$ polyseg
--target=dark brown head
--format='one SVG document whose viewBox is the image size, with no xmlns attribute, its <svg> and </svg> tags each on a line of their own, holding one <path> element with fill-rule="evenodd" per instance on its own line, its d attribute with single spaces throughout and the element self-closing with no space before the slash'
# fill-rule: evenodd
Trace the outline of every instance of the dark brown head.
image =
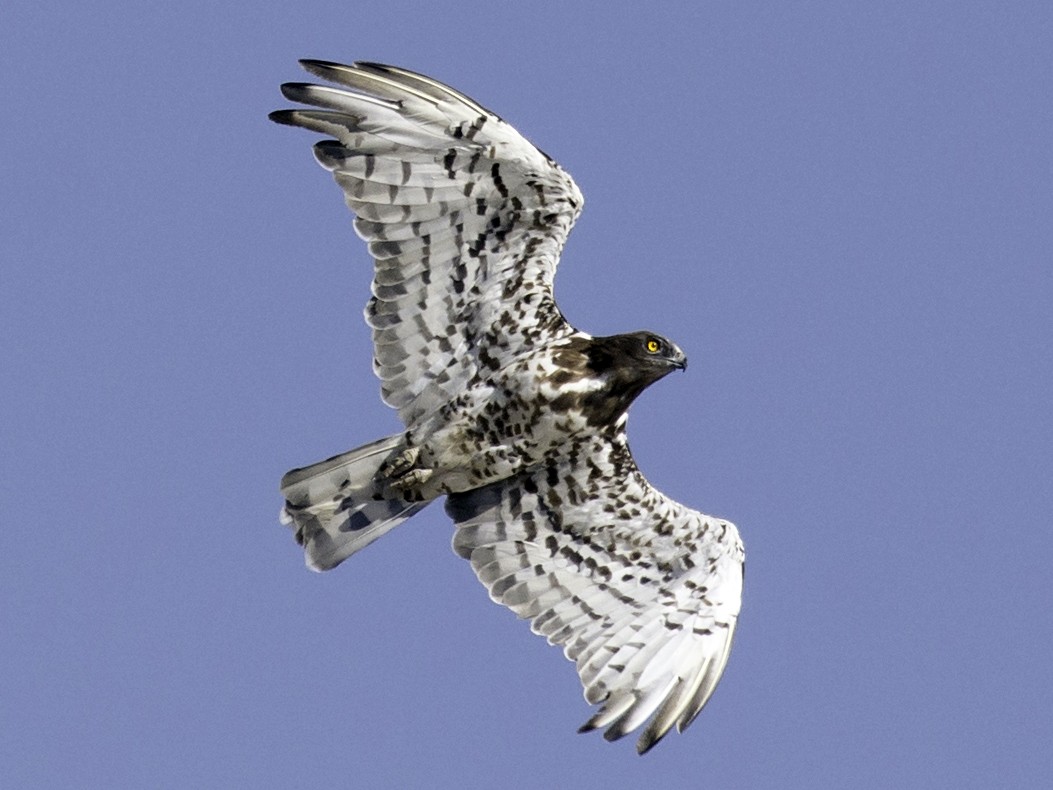
<svg viewBox="0 0 1053 790">
<path fill-rule="evenodd" d="M 595 338 L 587 342 L 588 373 L 603 378 L 605 385 L 601 390 L 588 396 L 585 406 L 590 413 L 589 420 L 594 424 L 613 424 L 628 408 L 633 401 L 646 387 L 675 370 L 684 370 L 687 366 L 687 357 L 676 344 L 653 332 L 642 331 L 620 335 Z"/>
<path fill-rule="evenodd" d="M 593 338 L 590 359 L 596 372 L 604 372 L 604 367 L 625 367 L 636 371 L 638 375 L 648 378 L 647 384 L 653 383 L 675 369 L 684 370 L 687 365 L 687 357 L 676 344 L 656 333 L 648 331 L 640 331 L 626 334 Z"/>
</svg>

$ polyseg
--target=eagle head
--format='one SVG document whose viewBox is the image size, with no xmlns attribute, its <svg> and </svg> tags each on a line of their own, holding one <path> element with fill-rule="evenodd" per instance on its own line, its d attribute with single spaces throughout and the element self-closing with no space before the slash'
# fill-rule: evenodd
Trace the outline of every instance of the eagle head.
<svg viewBox="0 0 1053 790">
<path fill-rule="evenodd" d="M 582 405 L 592 424 L 612 424 L 624 413 L 639 394 L 647 387 L 675 370 L 684 370 L 687 366 L 687 357 L 675 343 L 650 330 L 588 339 L 581 350 L 587 361 L 584 374 L 602 379 L 603 387 L 586 398 Z"/>
<path fill-rule="evenodd" d="M 615 336 L 626 358 L 636 361 L 641 372 L 650 372 L 655 376 L 650 383 L 666 375 L 674 369 L 685 370 L 687 366 L 687 357 L 676 344 L 656 333 L 648 331 L 641 331 L 622 335 Z"/>
</svg>

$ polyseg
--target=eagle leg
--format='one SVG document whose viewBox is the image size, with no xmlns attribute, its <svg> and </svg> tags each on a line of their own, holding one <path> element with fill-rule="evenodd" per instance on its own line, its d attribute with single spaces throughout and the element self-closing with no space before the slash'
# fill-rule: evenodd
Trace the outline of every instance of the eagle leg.
<svg viewBox="0 0 1053 790">
<path fill-rule="evenodd" d="M 404 449 L 387 460 L 381 465 L 375 476 L 374 480 L 396 491 L 406 492 L 427 482 L 434 475 L 434 469 L 415 466 L 420 457 L 420 448 L 411 446 Z"/>
<path fill-rule="evenodd" d="M 420 448 L 411 446 L 406 448 L 383 463 L 380 467 L 375 478 L 378 482 L 393 481 L 408 474 L 417 461 L 420 453 Z"/>
<path fill-rule="evenodd" d="M 417 468 L 406 472 L 390 480 L 389 484 L 394 490 L 406 491 L 412 489 L 421 485 L 431 478 L 435 470 L 428 468 Z"/>
</svg>

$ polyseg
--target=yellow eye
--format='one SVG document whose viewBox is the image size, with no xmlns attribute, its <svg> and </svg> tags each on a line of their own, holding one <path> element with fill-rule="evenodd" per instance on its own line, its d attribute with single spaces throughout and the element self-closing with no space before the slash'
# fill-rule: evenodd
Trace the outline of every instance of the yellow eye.
<svg viewBox="0 0 1053 790">
<path fill-rule="evenodd" d="M 657 353 L 660 349 L 660 344 L 658 340 L 652 338 L 647 340 L 646 345 L 646 349 L 651 353 Z"/>
</svg>

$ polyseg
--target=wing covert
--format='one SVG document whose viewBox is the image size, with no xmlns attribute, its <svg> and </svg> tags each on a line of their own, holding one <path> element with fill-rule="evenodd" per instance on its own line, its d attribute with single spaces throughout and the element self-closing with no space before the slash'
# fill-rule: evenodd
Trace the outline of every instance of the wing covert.
<svg viewBox="0 0 1053 790">
<path fill-rule="evenodd" d="M 374 339 L 374 370 L 382 382 L 382 396 L 408 427 L 461 391 L 480 373 L 488 373 L 538 344 L 573 332 L 555 305 L 551 285 L 561 249 L 584 201 L 572 177 L 502 120 L 466 96 L 430 78 L 398 68 L 366 62 L 347 66 L 319 61 L 301 61 L 309 72 L 341 87 L 292 83 L 281 86 L 286 98 L 317 108 L 272 112 L 271 119 L 333 136 L 315 145 L 317 161 L 332 172 L 355 216 L 355 228 L 375 260 L 373 295 L 365 311 Z"/>
<path fill-rule="evenodd" d="M 655 490 L 637 469 L 622 432 L 612 439 L 599 436 L 581 443 L 554 464 L 477 490 L 449 496 L 446 509 L 457 523 L 453 550 L 468 560 L 493 599 L 532 622 L 532 630 L 564 648 L 565 656 L 575 663 L 588 703 L 604 705 L 581 730 L 604 728 L 607 740 L 619 738 L 652 717 L 636 746 L 643 754 L 675 725 L 681 731 L 691 723 L 712 694 L 728 658 L 741 601 L 744 551 L 734 524 L 687 508 Z"/>
</svg>

